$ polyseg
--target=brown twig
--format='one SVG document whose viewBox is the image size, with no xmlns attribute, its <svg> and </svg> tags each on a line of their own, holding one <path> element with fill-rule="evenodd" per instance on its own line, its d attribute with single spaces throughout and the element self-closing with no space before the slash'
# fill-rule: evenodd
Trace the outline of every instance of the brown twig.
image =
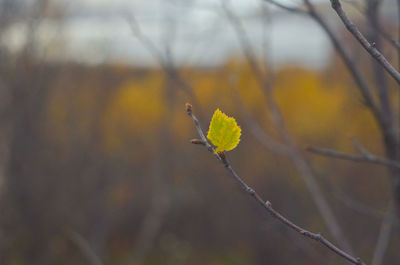
<svg viewBox="0 0 400 265">
<path fill-rule="evenodd" d="M 230 174 L 241 187 L 245 192 L 253 198 L 276 219 L 286 226 L 304 236 L 314 240 L 320 243 L 325 246 L 336 254 L 342 257 L 348 261 L 354 264 L 361 265 L 365 265 L 360 258 L 356 258 L 344 251 L 339 248 L 333 244 L 319 233 L 314 233 L 306 230 L 302 228 L 286 218 L 276 210 L 272 206 L 272 205 L 269 201 L 265 201 L 254 189 L 247 185 L 239 175 L 235 172 L 230 163 L 226 157 L 225 153 L 217 153 L 215 155 L 219 161 L 221 161 Z M 208 142 L 202 130 L 199 122 L 192 112 L 192 106 L 187 103 L 186 106 L 186 110 L 188 114 L 193 120 L 198 133 L 205 146 L 213 155 L 215 150 L 212 145 Z"/>
<path fill-rule="evenodd" d="M 374 45 L 370 43 L 358 29 L 354 23 L 350 20 L 342 8 L 341 4 L 339 0 L 330 0 L 332 7 L 338 15 L 348 30 L 364 48 L 375 60 L 379 62 L 382 66 L 395 80 L 400 85 L 400 73 L 393 67 L 379 50 Z"/>
</svg>

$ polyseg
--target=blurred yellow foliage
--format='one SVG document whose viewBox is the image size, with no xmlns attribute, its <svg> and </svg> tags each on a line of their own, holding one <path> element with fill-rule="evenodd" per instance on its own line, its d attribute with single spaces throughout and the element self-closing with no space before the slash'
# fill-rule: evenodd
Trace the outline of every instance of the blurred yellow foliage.
<svg viewBox="0 0 400 265">
<path fill-rule="evenodd" d="M 188 136 L 191 129 L 181 106 L 193 96 L 176 87 L 168 89 L 165 75 L 158 69 L 147 69 L 130 76 L 107 95 L 107 99 L 99 107 L 97 90 L 93 86 L 101 86 L 100 81 L 94 84 L 92 80 L 102 80 L 94 74 L 88 80 L 80 82 L 87 86 L 67 93 L 61 90 L 53 94 L 48 109 L 52 132 L 58 140 L 65 140 L 70 132 L 66 127 L 70 119 L 74 120 L 73 133 L 79 133 L 91 137 L 92 131 L 91 127 L 95 121 L 96 111 L 102 109 L 100 122 L 106 148 L 113 150 L 121 146 L 130 139 L 141 139 L 141 143 L 155 142 L 147 140 L 155 137 L 161 126 L 167 126 L 177 141 Z M 322 74 L 314 71 L 291 67 L 286 67 L 277 72 L 272 83 L 275 98 L 291 133 L 300 142 L 311 144 L 327 142 L 333 147 L 347 148 L 351 146 L 348 137 L 353 136 L 366 141 L 378 135 L 378 130 L 372 116 L 359 101 L 350 82 L 341 75 L 332 83 Z M 211 69 L 183 69 L 184 76 L 194 89 L 194 94 L 199 105 L 195 107 L 205 115 L 217 107 L 225 109 L 239 118 L 244 118 L 242 111 L 246 108 L 252 117 L 259 121 L 259 125 L 274 136 L 278 136 L 269 115 L 263 90 L 257 83 L 249 67 L 243 62 L 232 60 L 223 66 Z M 115 72 L 128 71 L 117 66 Z M 378 141 L 371 147 L 376 150 L 379 146 Z M 164 124 L 159 122 L 164 118 Z"/>
<path fill-rule="evenodd" d="M 106 146 L 109 148 L 116 148 L 124 144 L 124 138 L 129 137 L 129 135 L 137 137 L 146 137 L 148 133 L 156 129 L 162 115 L 164 105 L 162 95 L 161 79 L 156 77 L 154 80 L 150 79 L 145 82 L 138 82 L 133 80 L 128 82 L 121 87 L 111 101 L 104 117 L 104 130 Z"/>
</svg>

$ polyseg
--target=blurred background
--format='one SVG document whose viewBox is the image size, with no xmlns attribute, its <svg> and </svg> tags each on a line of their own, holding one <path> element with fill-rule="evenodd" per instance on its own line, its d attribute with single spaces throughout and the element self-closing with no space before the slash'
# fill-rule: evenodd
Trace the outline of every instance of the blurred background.
<svg viewBox="0 0 400 265">
<path fill-rule="evenodd" d="M 191 102 L 205 132 L 215 108 L 235 117 L 242 130 L 241 143 L 227 155 L 238 173 L 279 211 L 306 229 L 320 233 L 370 264 L 377 254 L 377 242 L 386 226 L 385 216 L 392 194 L 391 178 L 386 167 L 321 157 L 304 151 L 308 145 L 355 153 L 350 137 L 355 138 L 374 154 L 384 155 L 380 131 L 374 117 L 364 106 L 350 74 L 335 51 L 327 34 L 312 17 L 288 11 L 262 0 L 146 0 L 0 0 L 0 265 L 45 264 L 133 265 L 158 264 L 346 264 L 343 260 L 319 244 L 302 237 L 275 221 L 244 193 L 214 157 L 203 147 L 190 144 L 189 140 L 198 136 L 192 121 L 185 112 L 185 102 Z M 327 1 L 314 1 L 313 5 L 369 82 L 373 83 L 369 57 L 346 31 Z M 395 39 L 398 29 L 397 2 L 386 0 L 380 7 L 381 26 Z M 386 264 L 399 264 L 399 222 L 391 222 L 383 258 Z M 364 31 L 368 26 L 365 16 L 366 0 L 343 0 L 347 12 Z M 398 65 L 396 50 L 390 41 L 382 40 L 382 49 L 393 64 Z M 399 113 L 399 87 L 390 79 L 388 85 L 395 112 Z M 276 0 L 287 7 L 304 10 L 304 3 L 299 0 Z"/>
</svg>

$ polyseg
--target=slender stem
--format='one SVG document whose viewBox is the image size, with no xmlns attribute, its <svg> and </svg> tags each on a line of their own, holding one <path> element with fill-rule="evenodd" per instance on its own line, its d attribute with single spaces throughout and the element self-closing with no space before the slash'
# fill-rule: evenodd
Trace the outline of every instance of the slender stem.
<svg viewBox="0 0 400 265">
<path fill-rule="evenodd" d="M 395 80 L 400 85 L 400 73 L 393 67 L 379 50 L 375 46 L 375 45 L 370 43 L 358 29 L 354 23 L 350 20 L 342 8 L 341 4 L 339 0 L 331 0 L 332 7 L 336 12 L 348 30 L 364 48 L 375 60 L 379 62 L 382 66 Z"/>
<path fill-rule="evenodd" d="M 393 202 L 390 202 L 386 215 L 384 219 L 381 224 L 380 230 L 373 257 L 371 265 L 381 265 L 383 262 L 384 257 L 390 241 L 391 234 L 395 220 L 395 209 L 393 205 Z"/>
<path fill-rule="evenodd" d="M 285 217 L 272 207 L 272 205 L 269 201 L 265 201 L 255 190 L 245 183 L 245 182 L 236 172 L 232 167 L 225 155 L 225 153 L 217 153 L 215 155 L 219 161 L 221 161 L 230 174 L 246 193 L 256 200 L 261 206 L 271 214 L 271 216 L 275 218 L 283 224 L 293 230 L 308 238 L 312 239 L 320 243 L 325 246 L 333 252 L 338 255 L 350 262 L 357 265 L 365 265 L 360 258 L 356 258 L 339 248 L 333 244 L 319 233 L 314 233 L 306 230 L 297 225 Z M 202 143 L 213 155 L 215 151 L 212 145 L 208 141 L 205 136 L 201 128 L 198 119 L 194 115 L 192 111 L 192 106 L 187 103 L 186 106 L 186 110 L 188 114 L 193 120 L 198 133 L 201 138 Z"/>
<path fill-rule="evenodd" d="M 69 239 L 72 241 L 85 257 L 87 260 L 89 264 L 94 265 L 104 265 L 104 264 L 100 258 L 95 252 L 92 248 L 89 243 L 83 236 L 76 232 L 72 230 L 67 229 L 65 232 Z"/>
</svg>

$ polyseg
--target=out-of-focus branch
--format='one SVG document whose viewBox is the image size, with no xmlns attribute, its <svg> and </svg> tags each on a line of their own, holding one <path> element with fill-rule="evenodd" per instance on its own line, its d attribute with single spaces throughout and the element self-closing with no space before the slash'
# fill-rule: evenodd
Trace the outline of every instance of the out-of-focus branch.
<svg viewBox="0 0 400 265">
<path fill-rule="evenodd" d="M 336 188 L 333 195 L 339 201 L 345 206 L 350 209 L 360 214 L 362 214 L 366 216 L 372 217 L 379 220 L 383 220 L 384 218 L 384 213 L 383 213 L 378 210 L 376 210 L 371 207 L 351 198 L 347 195 L 340 191 Z"/>
<path fill-rule="evenodd" d="M 395 207 L 393 206 L 393 202 L 390 202 L 387 212 L 384 219 L 381 224 L 380 230 L 374 253 L 373 259 L 371 265 L 382 265 L 383 263 L 384 256 L 388 246 L 390 239 L 391 232 L 395 221 Z"/>
<path fill-rule="evenodd" d="M 368 106 L 376 117 L 379 117 L 379 113 L 378 109 L 375 104 L 372 95 L 371 90 L 364 79 L 354 63 L 349 56 L 345 50 L 343 46 L 334 34 L 327 24 L 316 10 L 309 0 L 303 0 L 308 10 L 298 9 L 293 10 L 284 6 L 272 0 L 262 0 L 274 5 L 290 12 L 304 14 L 310 16 L 325 32 L 331 41 L 332 44 L 342 59 L 360 90 L 366 105 Z"/>
<path fill-rule="evenodd" d="M 380 120 L 380 116 L 378 108 L 375 103 L 372 94 L 371 90 L 369 86 L 348 54 L 342 44 L 338 39 L 325 21 L 317 11 L 309 0 L 303 0 L 308 9 L 308 13 L 311 18 L 324 30 L 331 42 L 333 46 L 343 61 L 357 85 L 362 96 L 365 104 L 372 112 L 377 119 Z"/>
<path fill-rule="evenodd" d="M 247 185 L 241 177 L 235 172 L 227 158 L 225 153 L 218 153 L 214 155 L 220 160 L 227 170 L 244 191 L 253 198 L 276 219 L 289 228 L 299 233 L 304 236 L 314 240 L 320 243 L 325 246 L 336 254 L 342 257 L 348 261 L 354 264 L 361 265 L 365 265 L 360 258 L 356 258 L 336 246 L 329 241 L 325 238 L 319 233 L 314 233 L 306 230 L 302 228 L 286 218 L 276 210 L 272 206 L 272 205 L 269 201 L 265 201 L 254 189 Z M 213 147 L 208 141 L 205 136 L 202 130 L 199 122 L 192 112 L 192 105 L 186 103 L 186 110 L 188 114 L 194 122 L 196 129 L 198 133 L 202 140 L 197 140 L 193 143 L 199 144 L 200 143 L 206 147 L 213 155 L 215 151 Z"/>
<path fill-rule="evenodd" d="M 240 114 L 243 115 L 244 119 L 252 134 L 258 141 L 268 149 L 277 154 L 284 156 L 288 156 L 289 154 L 288 149 L 286 145 L 281 143 L 273 137 L 267 132 L 266 132 L 249 112 L 249 111 L 244 104 L 239 98 L 236 92 L 234 93 L 236 105 L 238 105 L 240 109 Z"/>
<path fill-rule="evenodd" d="M 354 199 L 348 195 L 334 182 L 328 177 L 324 174 L 320 174 L 322 182 L 325 186 L 327 191 L 332 194 L 332 196 L 336 199 L 346 207 L 360 214 L 379 220 L 383 220 L 385 213 L 375 209 L 370 206 L 363 203 L 359 201 Z"/>
<path fill-rule="evenodd" d="M 397 31 L 398 36 L 397 43 L 399 44 L 399 48 L 397 53 L 398 59 L 398 67 L 400 71 L 400 0 L 395 1 L 397 2 L 397 14 L 398 24 L 397 29 L 398 27 L 398 33 Z"/>
<path fill-rule="evenodd" d="M 393 77 L 398 84 L 400 84 L 400 74 L 387 60 L 384 56 L 375 46 L 375 45 L 370 43 L 358 29 L 354 23 L 350 20 L 342 8 L 341 4 L 339 0 L 330 0 L 332 7 L 338 15 L 348 30 L 354 37 L 364 48 L 375 60 L 379 62 L 384 69 Z"/>
<path fill-rule="evenodd" d="M 254 75 L 257 82 L 264 92 L 266 103 L 269 108 L 269 113 L 273 122 L 283 141 L 287 148 L 288 155 L 296 167 L 300 174 L 317 207 L 317 208 L 330 232 L 337 241 L 341 247 L 352 253 L 352 248 L 346 236 L 338 222 L 333 212 L 315 178 L 313 171 L 310 166 L 296 146 L 287 128 L 279 108 L 275 100 L 270 82 L 266 79 L 264 74 L 256 59 L 256 56 L 251 46 L 246 32 L 241 23 L 239 18 L 229 9 L 224 1 L 222 1 L 222 7 L 228 19 L 232 25 L 241 46 L 246 59 Z"/>
<path fill-rule="evenodd" d="M 389 85 L 385 71 L 380 64 L 372 59 L 373 60 L 372 65 L 373 74 L 379 102 L 381 114 L 381 122 L 382 130 L 387 151 L 391 159 L 394 159 L 396 151 L 388 151 L 391 149 L 396 149 L 397 141 L 397 135 L 393 116 L 392 103 L 390 99 Z M 378 0 L 367 0 L 367 4 L 366 15 L 369 27 L 367 31 L 367 38 L 373 43 L 375 48 L 379 51 L 382 47 L 380 30 L 381 26 L 380 21 L 380 10 L 382 1 Z"/>
<path fill-rule="evenodd" d="M 380 29 L 379 32 L 382 37 L 392 45 L 392 46 L 398 50 L 400 50 L 400 42 L 391 37 L 389 34 L 382 29 Z"/>
<path fill-rule="evenodd" d="M 72 230 L 68 230 L 67 229 L 66 234 L 71 241 L 79 250 L 91 265 L 103 265 L 103 263 L 99 257 L 94 251 L 88 242 L 83 236 L 76 232 Z"/>
<path fill-rule="evenodd" d="M 132 32 L 136 37 L 150 53 L 156 60 L 160 65 L 160 66 L 171 81 L 176 85 L 181 88 L 188 93 L 193 97 L 193 90 L 191 86 L 185 81 L 180 77 L 180 74 L 172 63 L 170 59 L 168 53 L 165 57 L 163 54 L 151 40 L 142 32 L 140 27 L 132 15 L 129 19 L 129 23 L 131 27 Z"/>
<path fill-rule="evenodd" d="M 390 160 L 376 156 L 370 153 L 365 154 L 363 153 L 359 155 L 349 154 L 328 149 L 314 147 L 310 146 L 312 147 L 307 147 L 306 150 L 312 153 L 320 155 L 339 159 L 348 160 L 356 162 L 364 162 L 371 163 L 393 168 L 400 169 L 400 163 Z"/>
<path fill-rule="evenodd" d="M 307 14 L 307 11 L 300 8 L 292 7 L 285 5 L 277 1 L 273 0 L 262 0 L 269 3 L 279 8 L 280 8 L 289 12 L 300 14 Z"/>
<path fill-rule="evenodd" d="M 190 83 L 180 76 L 182 75 L 171 60 L 171 56 L 168 52 L 164 57 L 163 53 L 157 47 L 149 37 L 145 34 L 142 31 L 134 16 L 130 16 L 127 18 L 133 34 L 143 45 L 150 53 L 160 66 L 164 73 L 172 84 L 178 88 L 182 89 L 190 98 L 194 103 L 200 105 L 198 99 L 195 94 L 193 88 Z M 167 47 L 167 51 L 169 50 Z"/>
</svg>

